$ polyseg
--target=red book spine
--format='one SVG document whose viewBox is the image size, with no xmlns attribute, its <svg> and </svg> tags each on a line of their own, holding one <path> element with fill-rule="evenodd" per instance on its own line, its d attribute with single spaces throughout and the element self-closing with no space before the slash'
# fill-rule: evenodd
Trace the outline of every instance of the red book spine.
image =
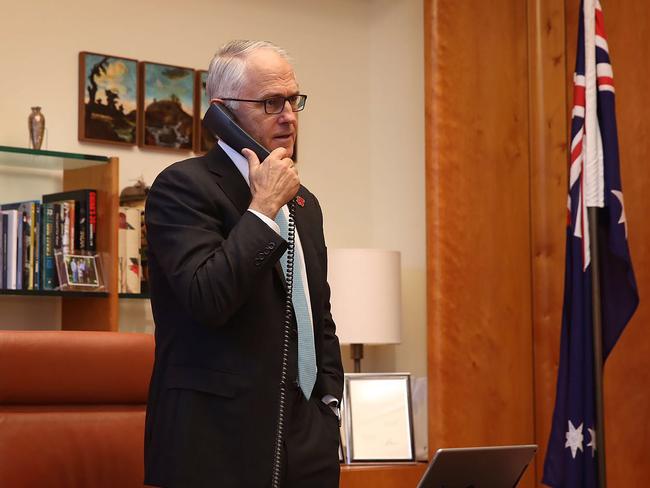
<svg viewBox="0 0 650 488">
<path fill-rule="evenodd" d="M 87 245 L 87 250 L 95 252 L 96 250 L 96 240 L 97 218 L 97 196 L 96 191 L 92 190 L 88 192 L 87 215 L 87 229 L 86 233 Z"/>
</svg>

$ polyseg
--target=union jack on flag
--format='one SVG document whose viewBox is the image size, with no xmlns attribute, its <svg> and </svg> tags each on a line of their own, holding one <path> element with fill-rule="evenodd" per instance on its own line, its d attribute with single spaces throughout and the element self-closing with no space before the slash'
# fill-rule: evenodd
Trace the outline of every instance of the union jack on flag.
<svg viewBox="0 0 650 488">
<path fill-rule="evenodd" d="M 565 280 L 560 357 L 555 408 L 544 468 L 543 483 L 554 488 L 594 488 L 598 486 L 596 427 L 592 308 L 592 285 L 591 266 L 594 259 L 600 264 L 603 355 L 607 357 L 636 309 L 639 299 L 627 241 L 627 225 L 624 208 L 619 165 L 617 132 L 615 116 L 615 89 L 601 6 L 599 0 L 584 0 L 581 4 L 572 109 Z M 590 254 L 588 207 L 598 207 L 598 237 L 599 257 Z"/>
</svg>

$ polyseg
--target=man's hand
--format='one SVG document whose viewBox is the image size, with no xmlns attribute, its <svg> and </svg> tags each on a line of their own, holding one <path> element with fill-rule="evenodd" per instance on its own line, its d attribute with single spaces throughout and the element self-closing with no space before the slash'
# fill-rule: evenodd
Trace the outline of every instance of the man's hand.
<svg viewBox="0 0 650 488">
<path fill-rule="evenodd" d="M 296 195 L 300 185 L 300 181 L 292 160 L 286 156 L 287 151 L 284 147 L 274 149 L 267 158 L 261 163 L 255 153 L 248 149 L 243 149 L 242 154 L 247 158 L 249 166 L 249 179 L 252 196 L 251 209 L 262 213 L 270 218 L 274 219 L 279 209 Z"/>
</svg>

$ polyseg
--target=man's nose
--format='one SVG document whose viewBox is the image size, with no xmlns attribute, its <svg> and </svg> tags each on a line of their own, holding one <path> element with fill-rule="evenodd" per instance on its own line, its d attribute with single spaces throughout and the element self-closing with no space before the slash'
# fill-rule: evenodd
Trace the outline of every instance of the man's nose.
<svg viewBox="0 0 650 488">
<path fill-rule="evenodd" d="M 291 106 L 288 100 L 285 101 L 282 112 L 280 113 L 278 122 L 283 123 L 295 123 L 297 119 L 296 112 L 293 111 Z"/>
</svg>

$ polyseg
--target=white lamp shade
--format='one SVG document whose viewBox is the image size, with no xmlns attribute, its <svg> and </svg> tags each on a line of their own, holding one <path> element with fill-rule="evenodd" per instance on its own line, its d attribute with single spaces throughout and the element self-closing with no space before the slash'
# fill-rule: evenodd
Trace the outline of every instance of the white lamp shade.
<svg viewBox="0 0 650 488">
<path fill-rule="evenodd" d="M 331 289 L 331 297 L 332 315 L 337 328 L 337 335 L 342 344 L 395 344 L 401 342 L 401 273 L 399 252 L 374 249 L 329 249 L 328 254 L 328 279 Z"/>
</svg>

